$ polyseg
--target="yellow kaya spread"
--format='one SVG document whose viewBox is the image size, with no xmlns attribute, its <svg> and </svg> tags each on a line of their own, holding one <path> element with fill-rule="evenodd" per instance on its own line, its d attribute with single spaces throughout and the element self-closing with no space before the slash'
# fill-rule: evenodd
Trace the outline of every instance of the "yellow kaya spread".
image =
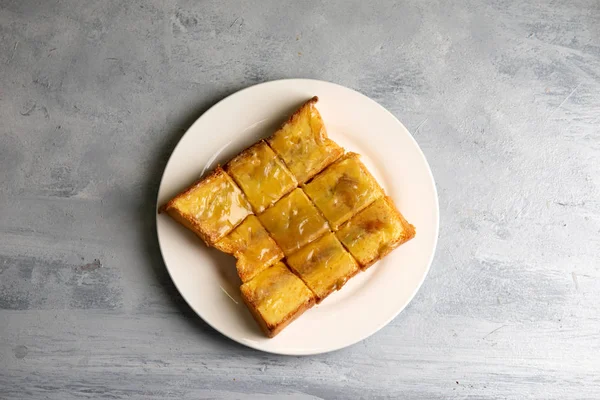
<svg viewBox="0 0 600 400">
<path fill-rule="evenodd" d="M 258 216 L 262 224 L 272 236 L 283 251 L 287 255 L 292 253 L 308 243 L 316 239 L 329 230 L 329 227 L 326 221 L 320 214 L 301 189 L 296 189 L 281 199 L 263 213 Z"/>
<path fill-rule="evenodd" d="M 252 306 L 264 321 L 268 328 L 272 328 L 277 326 L 284 320 L 293 317 L 293 314 L 301 307 L 309 304 L 314 297 L 314 295 L 298 277 L 288 270 L 288 269 L 283 263 L 279 262 L 263 271 L 250 281 L 241 285 L 241 292 L 248 304 Z"/>
<path fill-rule="evenodd" d="M 256 213 L 258 214 L 295 188 L 298 184 L 295 178 L 273 151 L 264 141 L 260 142 L 247 149 L 230 161 L 225 168 L 242 190 Z"/>
<path fill-rule="evenodd" d="M 259 273 L 284 257 L 283 252 L 260 223 L 257 217 L 250 215 L 245 219 L 243 223 L 236 228 L 228 235 L 215 244 L 216 248 L 227 253 L 232 254 L 237 258 L 236 267 L 241 280 L 245 282 L 253 278 Z"/>
<path fill-rule="evenodd" d="M 383 196 L 383 192 L 377 182 L 360 161 L 357 153 L 348 153 L 344 157 L 328 167 L 305 185 L 304 189 L 307 194 L 327 219 L 335 231 L 339 226 L 376 199 Z"/>
<path fill-rule="evenodd" d="M 308 286 L 317 296 L 320 301 L 333 291 L 341 288 L 346 282 L 351 277 L 359 270 L 359 268 L 352 256 L 347 252 L 332 233 L 328 233 L 319 239 L 309 244 L 287 258 L 287 262 L 290 267 Z"/>
<path fill-rule="evenodd" d="M 215 242 L 227 234 L 247 216 L 252 213 L 250 206 L 240 190 L 222 168 L 218 167 L 214 172 L 179 195 L 166 205 L 166 212 L 175 211 L 185 218 L 210 242 Z"/>
<path fill-rule="evenodd" d="M 408 223 L 396 209 L 388 196 L 379 199 L 352 218 L 335 233 L 339 239 L 359 263 L 365 268 L 384 256 L 397 246 L 415 236 L 415 228 Z"/>
<path fill-rule="evenodd" d="M 299 183 L 304 183 L 342 155 L 344 150 L 328 138 L 322 118 L 314 104 L 319 100 L 315 97 L 303 105 L 282 127 L 267 140 L 272 149 L 280 156 L 294 175 Z"/>
</svg>

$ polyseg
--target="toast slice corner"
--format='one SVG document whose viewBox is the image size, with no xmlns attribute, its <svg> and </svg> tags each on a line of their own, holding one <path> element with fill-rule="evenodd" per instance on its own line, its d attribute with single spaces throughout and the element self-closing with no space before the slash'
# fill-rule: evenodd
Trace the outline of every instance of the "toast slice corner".
<svg viewBox="0 0 600 400">
<path fill-rule="evenodd" d="M 198 235 L 207 245 L 211 246 L 230 232 L 248 216 L 252 213 L 250 206 L 243 194 L 230 176 L 218 165 L 211 173 L 204 178 L 197 181 L 159 208 L 159 213 L 165 212 L 175 220 Z"/>
<path fill-rule="evenodd" d="M 281 262 L 263 271 L 250 281 L 243 284 L 240 289 L 243 300 L 253 317 L 266 335 L 270 338 L 274 337 L 292 322 L 315 304 L 315 297 L 308 287 Z"/>
<path fill-rule="evenodd" d="M 344 153 L 344 149 L 328 137 L 324 123 L 320 114 L 315 105 L 319 97 L 314 96 L 303 104 L 267 141 L 269 145 L 285 163 L 300 184 L 309 180 L 338 158 Z"/>
<path fill-rule="evenodd" d="M 387 255 L 399 246 L 415 237 L 416 233 L 415 227 L 406 220 L 396 207 L 390 197 L 384 197 L 377 200 L 346 222 L 335 234 L 338 238 L 364 269 L 369 267 Z"/>
</svg>

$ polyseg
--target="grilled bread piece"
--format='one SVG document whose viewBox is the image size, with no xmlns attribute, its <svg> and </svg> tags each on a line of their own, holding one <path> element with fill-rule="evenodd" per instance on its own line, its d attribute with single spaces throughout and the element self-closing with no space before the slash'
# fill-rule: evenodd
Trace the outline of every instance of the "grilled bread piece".
<svg viewBox="0 0 600 400">
<path fill-rule="evenodd" d="M 290 254 L 316 239 L 330 230 L 327 222 L 318 211 L 301 189 L 295 189 L 257 217 L 281 248 L 286 255 Z"/>
<path fill-rule="evenodd" d="M 237 227 L 228 235 L 214 244 L 216 248 L 226 253 L 231 254 L 237 258 L 236 266 L 238 274 L 242 282 L 247 282 L 264 270 L 283 258 L 284 255 L 282 251 L 261 224 L 256 216 L 250 215 Z"/>
<path fill-rule="evenodd" d="M 401 244 L 413 238 L 416 232 L 414 226 L 408 223 L 396 208 L 389 196 L 379 199 L 353 217 L 336 232 L 338 238 L 360 264 L 362 268 L 366 268 L 382 258 Z"/>
<path fill-rule="evenodd" d="M 384 193 L 380 186 L 359 159 L 359 155 L 355 153 L 348 153 L 313 178 L 304 188 L 305 192 L 327 219 L 332 229 L 337 230 L 339 226 L 378 198 L 383 197 Z"/>
<path fill-rule="evenodd" d="M 268 145 L 264 141 L 260 141 L 244 151 L 227 163 L 225 169 L 243 191 L 256 213 L 260 213 L 298 186 L 296 179 Z"/>
<path fill-rule="evenodd" d="M 254 318 L 268 337 L 273 337 L 305 311 L 313 306 L 315 301 L 314 295 L 303 282 L 286 267 L 283 263 L 279 262 L 263 271 L 251 280 L 243 284 L 240 288 L 243 300 L 251 312 Z"/>
<path fill-rule="evenodd" d="M 314 104 L 319 100 L 316 96 L 309 100 L 294 113 L 284 125 L 267 140 L 269 145 L 283 160 L 294 175 L 299 183 L 303 183 L 307 181 L 342 155 L 345 150 L 328 138 L 323 121 Z"/>
<path fill-rule="evenodd" d="M 234 182 L 221 167 L 217 167 L 212 173 L 189 187 L 160 208 L 158 212 L 166 212 L 174 219 L 191 230 L 204 240 L 206 244 L 211 246 L 230 232 L 252 212 L 249 204 L 241 191 Z"/>
<path fill-rule="evenodd" d="M 333 233 L 328 233 L 319 239 L 309 244 L 287 258 L 287 262 L 290 267 L 306 284 L 315 294 L 319 303 L 335 290 L 339 290 L 346 282 L 360 270 L 359 266 L 354 259 L 344 248 Z"/>
</svg>

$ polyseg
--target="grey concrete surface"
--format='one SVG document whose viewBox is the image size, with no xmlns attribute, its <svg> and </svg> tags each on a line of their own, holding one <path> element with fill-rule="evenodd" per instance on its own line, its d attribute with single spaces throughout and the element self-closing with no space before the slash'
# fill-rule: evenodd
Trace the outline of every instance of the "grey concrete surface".
<svg viewBox="0 0 600 400">
<path fill-rule="evenodd" d="M 132 398 L 137 399 L 346 399 L 371 398 L 600 399 L 600 2 L 593 0 L 524 2 L 507 0 L 451 2 L 430 0 L 397 2 L 336 1 L 310 2 L 269 0 L 261 2 L 213 1 L 66 1 L 0 0 L 0 399 Z M 194 315 L 180 298 L 166 274 L 154 233 L 154 199 L 166 159 L 187 127 L 210 106 L 227 95 L 255 83 L 286 77 L 305 77 L 333 81 L 366 93 L 394 113 L 412 132 L 428 158 L 439 188 L 441 223 L 439 246 L 429 277 L 411 305 L 386 328 L 362 343 L 331 354 L 300 358 L 261 354 L 224 339 Z"/>
</svg>

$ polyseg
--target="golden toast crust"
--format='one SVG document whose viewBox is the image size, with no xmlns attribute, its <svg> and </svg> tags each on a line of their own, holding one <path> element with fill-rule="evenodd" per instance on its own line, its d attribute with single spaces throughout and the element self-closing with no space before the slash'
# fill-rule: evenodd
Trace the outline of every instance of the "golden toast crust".
<svg viewBox="0 0 600 400">
<path fill-rule="evenodd" d="M 159 208 L 159 213 L 165 212 L 175 220 L 191 230 L 203 240 L 208 246 L 212 246 L 217 241 L 233 230 L 237 225 L 241 224 L 246 216 L 252 213 L 250 206 L 239 188 L 223 168 L 217 166 L 213 171 L 203 178 L 196 181 L 165 204 Z M 177 206 L 177 202 L 181 199 L 185 198 L 196 190 L 203 187 L 208 186 L 223 178 L 229 186 L 230 184 L 234 193 L 242 204 L 238 205 L 236 210 L 246 215 L 241 216 L 237 222 L 228 227 L 222 232 L 218 232 L 204 225 L 194 217 L 185 213 Z"/>
<path fill-rule="evenodd" d="M 242 285 L 240 289 L 244 303 L 246 304 L 255 320 L 268 337 L 273 337 L 304 312 L 315 304 L 315 297 L 302 281 L 288 269 L 286 265 L 280 262 L 262 272 L 251 281 Z M 297 300 L 295 305 L 282 316 L 277 313 L 277 308 L 281 301 L 293 301 Z M 287 297 L 276 297 L 287 289 L 294 294 Z M 277 321 L 267 321 L 273 318 L 273 314 L 269 317 L 267 313 L 276 311 Z"/>
<path fill-rule="evenodd" d="M 217 176 L 220 172 L 220 166 L 218 166 L 206 176 L 198 179 L 188 187 L 159 208 L 158 213 L 160 214 L 165 212 L 173 219 L 193 232 L 204 241 L 207 246 L 212 246 L 212 241 L 209 235 L 203 231 L 199 225 L 194 221 L 181 214 L 174 206 L 177 198 L 188 194 L 191 192 L 206 179 Z"/>
<path fill-rule="evenodd" d="M 334 231 L 353 216 L 357 214 L 376 200 L 385 195 L 384 190 L 362 162 L 358 153 L 348 152 L 302 186 L 304 191 L 326 218 Z"/>
<path fill-rule="evenodd" d="M 362 269 L 366 269 L 387 255 L 396 248 L 414 237 L 416 233 L 415 227 L 408 222 L 395 206 L 394 201 L 388 196 L 377 200 L 367 207 L 360 213 L 342 225 L 336 233 L 336 235 L 345 248 L 351 253 L 360 264 Z M 369 212 L 371 207 L 375 207 L 379 201 L 384 201 L 388 208 L 385 212 L 390 212 L 391 223 L 398 223 L 401 227 L 401 231 L 395 239 L 386 243 L 378 248 L 377 254 L 368 258 L 367 260 L 361 259 L 345 241 L 345 235 L 350 226 L 355 223 L 356 219 L 360 219 L 364 217 L 363 213 Z M 370 225 L 375 233 L 380 229 L 384 229 L 383 222 L 376 220 L 366 220 L 365 222 Z M 363 240 L 368 241 L 370 240 L 368 235 L 364 235 Z"/>
<path fill-rule="evenodd" d="M 413 225 L 409 223 L 399 211 L 390 197 L 386 196 L 385 200 L 391 208 L 395 214 L 399 221 L 402 226 L 404 234 L 400 236 L 397 240 L 386 247 L 379 255 L 379 256 L 370 262 L 366 264 L 361 268 L 366 269 L 371 266 L 378 261 L 382 259 L 398 247 L 403 244 L 412 239 L 416 236 L 416 229 Z"/>
<path fill-rule="evenodd" d="M 324 123 L 315 105 L 319 98 L 315 96 L 303 104 L 272 136 L 266 139 L 268 144 L 283 161 L 294 175 L 300 184 L 306 182 L 320 172 L 330 164 L 343 155 L 344 149 L 328 138 Z M 307 123 L 309 132 L 302 131 L 302 122 Z M 311 113 L 307 121 L 302 121 L 305 113 Z"/>
<path fill-rule="evenodd" d="M 292 322 L 303 314 L 304 312 L 313 307 L 315 303 L 315 299 L 314 297 L 297 308 L 294 313 L 290 313 L 285 319 L 278 324 L 273 326 L 268 325 L 257 310 L 256 305 L 243 295 L 242 294 L 242 299 L 256 322 L 257 322 L 261 329 L 269 338 L 273 338 Z"/>
</svg>

